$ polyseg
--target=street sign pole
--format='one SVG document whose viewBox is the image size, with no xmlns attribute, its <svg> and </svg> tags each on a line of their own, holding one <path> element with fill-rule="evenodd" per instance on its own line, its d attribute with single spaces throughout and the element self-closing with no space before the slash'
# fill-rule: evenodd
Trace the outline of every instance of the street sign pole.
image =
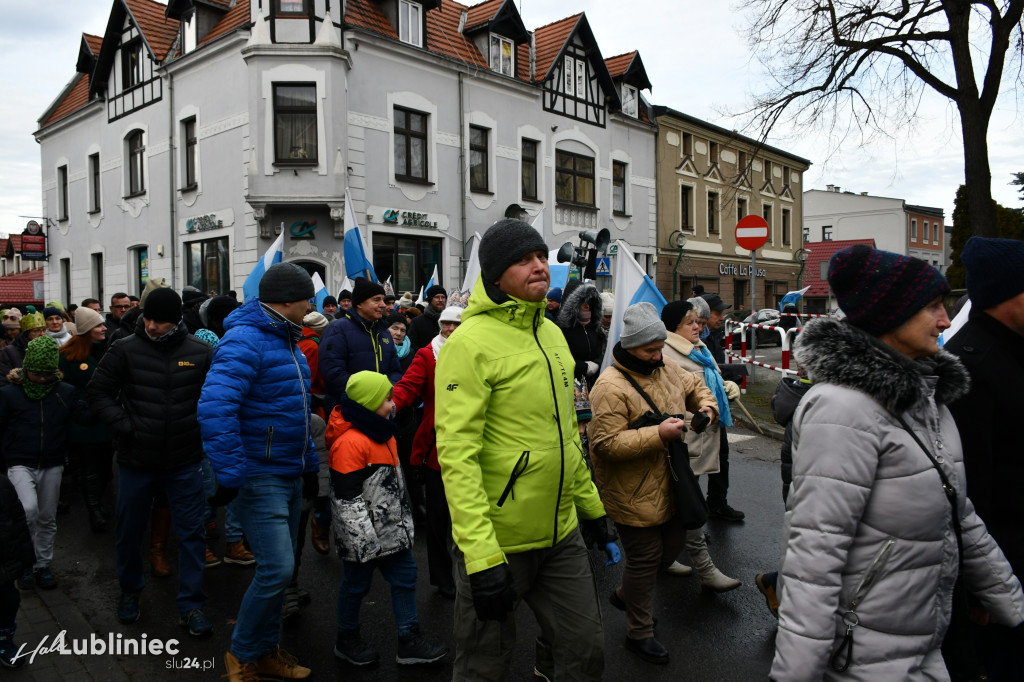
<svg viewBox="0 0 1024 682">
<path fill-rule="evenodd" d="M 756 250 L 752 250 L 751 255 L 751 313 L 754 317 L 754 324 L 757 324 L 756 307 Z M 756 335 L 756 328 L 751 329 L 751 359 L 756 362 L 756 352 L 757 348 Z M 753 379 L 755 365 L 751 364 L 750 369 L 751 378 Z"/>
<path fill-rule="evenodd" d="M 751 314 L 753 318 L 752 324 L 757 324 L 756 307 L 756 250 L 764 245 L 768 241 L 769 231 L 768 223 L 763 217 L 756 215 L 747 215 L 740 219 L 736 226 L 735 235 L 737 245 L 751 252 L 751 269 L 750 273 L 751 293 Z M 751 327 L 750 332 L 751 360 L 756 360 L 756 329 Z M 749 370 L 751 378 L 753 378 L 755 365 L 751 365 Z"/>
</svg>

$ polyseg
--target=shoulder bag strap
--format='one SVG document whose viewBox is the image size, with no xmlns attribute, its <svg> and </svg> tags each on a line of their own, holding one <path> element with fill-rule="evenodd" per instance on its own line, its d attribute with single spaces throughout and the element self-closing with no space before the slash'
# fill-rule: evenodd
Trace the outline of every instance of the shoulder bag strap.
<svg viewBox="0 0 1024 682">
<path fill-rule="evenodd" d="M 629 382 L 645 400 L 652 409 L 656 415 L 662 415 L 663 414 L 644 390 L 639 385 L 628 372 L 618 367 L 615 367 Z"/>
</svg>

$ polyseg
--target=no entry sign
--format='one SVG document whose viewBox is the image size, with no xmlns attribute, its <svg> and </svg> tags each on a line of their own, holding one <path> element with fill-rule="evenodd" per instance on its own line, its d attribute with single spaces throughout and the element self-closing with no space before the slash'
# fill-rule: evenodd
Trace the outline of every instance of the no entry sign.
<svg viewBox="0 0 1024 682">
<path fill-rule="evenodd" d="M 741 219 L 737 224 L 735 231 L 736 242 L 741 247 L 748 250 L 753 251 L 761 247 L 767 242 L 769 234 L 769 227 L 767 222 L 763 217 L 756 215 L 748 215 Z"/>
</svg>

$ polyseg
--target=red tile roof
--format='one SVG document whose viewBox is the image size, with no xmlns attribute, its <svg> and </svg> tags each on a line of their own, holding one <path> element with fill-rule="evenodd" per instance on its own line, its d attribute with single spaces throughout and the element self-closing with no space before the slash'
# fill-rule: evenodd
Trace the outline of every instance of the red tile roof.
<svg viewBox="0 0 1024 682">
<path fill-rule="evenodd" d="M 452 0 L 442 0 L 438 8 L 426 12 L 427 27 L 426 46 L 430 50 L 480 68 L 489 69 L 490 65 L 477 48 L 475 44 L 459 32 L 458 28 L 462 12 L 467 7 Z"/>
<path fill-rule="evenodd" d="M 98 56 L 102 45 L 103 37 L 86 33 L 82 33 L 93 55 Z"/>
<path fill-rule="evenodd" d="M 61 119 L 77 111 L 89 103 L 89 77 L 85 74 L 76 74 L 72 82 L 73 84 L 60 102 L 53 110 L 51 114 L 43 124 L 44 127 Z"/>
<path fill-rule="evenodd" d="M 822 271 L 822 263 L 827 263 L 836 252 L 846 247 L 861 244 L 875 247 L 874 239 L 857 239 L 853 240 L 845 240 L 814 242 L 804 243 L 803 248 L 809 253 L 804 267 L 803 283 L 811 287 L 804 296 L 809 297 L 827 297 L 829 293 L 829 287 L 827 281 L 821 277 Z"/>
<path fill-rule="evenodd" d="M 200 42 L 199 45 L 204 45 L 230 32 L 240 28 L 248 26 L 250 22 L 250 0 L 238 0 L 237 4 L 228 11 L 221 19 Z"/>
<path fill-rule="evenodd" d="M 393 39 L 398 41 L 399 37 L 395 29 L 390 23 L 377 4 L 369 0 L 348 0 L 345 4 L 344 24 L 365 29 Z"/>
<path fill-rule="evenodd" d="M 180 24 L 178 20 L 166 17 L 165 13 L 167 9 L 166 5 L 152 0 L 124 0 L 143 33 L 157 60 L 163 62 L 177 37 Z"/>
<path fill-rule="evenodd" d="M 497 12 L 501 7 L 505 0 L 488 0 L 469 8 L 464 30 L 468 32 L 492 20 Z"/>
<path fill-rule="evenodd" d="M 543 81 L 557 56 L 561 51 L 570 35 L 583 15 L 579 13 L 539 28 L 534 32 L 535 52 L 535 81 Z"/>
<path fill-rule="evenodd" d="M 33 282 L 44 280 L 45 268 L 0 277 L 0 301 L 3 305 L 18 304 L 44 304 L 43 299 L 35 298 Z"/>
<path fill-rule="evenodd" d="M 610 75 L 613 79 L 622 76 L 629 67 L 637 54 L 637 50 L 625 54 L 612 57 L 606 59 L 605 63 Z"/>
</svg>

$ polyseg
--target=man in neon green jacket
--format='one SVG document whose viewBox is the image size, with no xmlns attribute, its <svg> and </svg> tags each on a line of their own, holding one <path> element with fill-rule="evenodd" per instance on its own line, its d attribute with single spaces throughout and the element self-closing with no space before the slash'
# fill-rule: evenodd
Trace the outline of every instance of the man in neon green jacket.
<svg viewBox="0 0 1024 682">
<path fill-rule="evenodd" d="M 479 244 L 481 271 L 460 326 L 441 349 L 436 370 L 436 423 L 438 455 L 452 520 L 458 572 L 455 614 L 456 657 L 453 680 L 504 680 L 515 637 L 515 618 L 507 618 L 521 598 L 533 609 L 544 635 L 538 641 L 538 668 L 560 679 L 597 680 L 603 672 L 603 633 L 592 567 L 579 528 L 580 519 L 594 521 L 599 538 L 605 526 L 605 511 L 582 454 L 574 408 L 573 372 L 575 364 L 560 329 L 545 318 L 545 295 L 549 288 L 548 249 L 538 233 L 523 221 L 505 219 L 490 227 Z"/>
</svg>

